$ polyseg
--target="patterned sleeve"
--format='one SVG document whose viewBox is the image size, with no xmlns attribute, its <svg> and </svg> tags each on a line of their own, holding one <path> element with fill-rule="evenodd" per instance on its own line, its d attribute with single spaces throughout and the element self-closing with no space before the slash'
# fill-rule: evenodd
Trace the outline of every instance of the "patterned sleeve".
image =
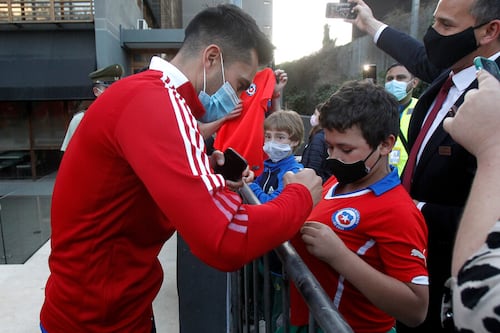
<svg viewBox="0 0 500 333">
<path fill-rule="evenodd" d="M 451 295 L 445 294 L 443 298 L 442 313 L 442 319 L 444 324 L 452 318 L 457 331 L 466 332 L 492 332 L 497 331 L 500 326 L 500 221 L 498 221 L 488 236 L 484 245 L 470 258 L 465 263 L 458 273 L 457 278 L 453 277 L 448 280 L 446 284 Z"/>
</svg>

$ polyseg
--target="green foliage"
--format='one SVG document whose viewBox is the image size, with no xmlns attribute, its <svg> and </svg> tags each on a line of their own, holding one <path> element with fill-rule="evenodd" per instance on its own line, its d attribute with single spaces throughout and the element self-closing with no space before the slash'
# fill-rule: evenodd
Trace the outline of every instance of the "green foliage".
<svg viewBox="0 0 500 333">
<path fill-rule="evenodd" d="M 318 87 L 318 88 L 314 96 L 315 104 L 316 105 L 325 101 L 339 88 L 337 85 L 327 83 Z"/>
<path fill-rule="evenodd" d="M 284 101 L 285 107 L 285 109 L 294 110 L 302 114 L 303 114 L 303 112 L 299 112 L 299 110 L 305 110 L 307 107 L 307 98 L 305 93 L 301 91 L 296 90 L 294 91 L 287 92 L 286 97 Z"/>
</svg>

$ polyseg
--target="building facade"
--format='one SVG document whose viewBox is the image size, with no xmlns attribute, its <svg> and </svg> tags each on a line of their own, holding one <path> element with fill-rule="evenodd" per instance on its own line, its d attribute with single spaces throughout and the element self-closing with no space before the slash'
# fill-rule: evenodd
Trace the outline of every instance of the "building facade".
<svg viewBox="0 0 500 333">
<path fill-rule="evenodd" d="M 270 36 L 272 16 L 272 0 L 251 1 L 141 0 L 103 0 L 93 1 L 71 0 L 12 0 L 0 3 L 0 67 L 2 71 L 0 78 L 0 178 L 37 178 L 57 170 L 62 154 L 59 150 L 69 122 L 74 113 L 87 108 L 93 100 L 92 83 L 88 76 L 91 71 L 116 63 L 121 64 L 125 70 L 124 76 L 133 74 L 148 65 L 152 55 L 160 55 L 168 60 L 173 57 L 181 45 L 184 37 L 183 29 L 194 15 L 204 7 L 223 2 L 236 4 L 249 12 Z"/>
</svg>

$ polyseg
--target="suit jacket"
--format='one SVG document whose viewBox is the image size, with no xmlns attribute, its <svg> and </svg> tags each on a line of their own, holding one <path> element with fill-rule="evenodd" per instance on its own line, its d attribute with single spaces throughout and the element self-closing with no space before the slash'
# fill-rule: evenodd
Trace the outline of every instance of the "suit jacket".
<svg viewBox="0 0 500 333">
<path fill-rule="evenodd" d="M 429 230 L 429 238 L 427 259 L 430 281 L 430 302 L 428 316 L 424 324 L 425 328 L 416 331 L 428 331 L 431 327 L 438 331 L 441 329 L 439 315 L 444 282 L 451 274 L 451 258 L 454 240 L 460 217 L 467 199 L 476 169 L 476 158 L 453 140 L 449 134 L 445 132 L 441 122 L 425 146 L 420 159 L 414 172 L 410 193 L 411 197 L 419 201 L 427 203 L 421 208 Z M 431 82 L 429 88 L 423 93 L 414 109 L 408 132 L 408 144 L 412 147 L 423 123 L 425 117 L 440 88 L 448 76 L 450 69 L 439 69 L 435 67 L 428 61 L 424 45 L 420 42 L 405 34 L 388 27 L 381 33 L 376 45 L 399 62 L 406 66 L 409 71 L 426 82 Z M 463 103 L 463 94 L 455 104 L 456 108 Z M 477 79 L 466 90 L 477 87 Z M 398 328 L 398 332 L 405 331 Z"/>
</svg>

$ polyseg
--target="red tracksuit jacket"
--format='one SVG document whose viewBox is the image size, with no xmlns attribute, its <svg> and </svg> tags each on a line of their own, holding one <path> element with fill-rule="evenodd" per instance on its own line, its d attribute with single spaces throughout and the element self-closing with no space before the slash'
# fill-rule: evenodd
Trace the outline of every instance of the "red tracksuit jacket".
<svg viewBox="0 0 500 333">
<path fill-rule="evenodd" d="M 48 333 L 65 332 L 150 332 L 152 303 L 161 285 L 163 272 L 157 256 L 163 244 L 177 230 L 195 254 L 208 264 L 221 270 L 232 271 L 272 249 L 295 234 L 311 210 L 311 196 L 304 186 L 295 184 L 286 187 L 279 198 L 267 204 L 256 206 L 243 205 L 239 196 L 225 188 L 224 179 L 210 169 L 202 137 L 198 130 L 195 117 L 204 113 L 193 86 L 179 70 L 167 62 L 157 58 L 152 61 L 151 70 L 125 78 L 115 83 L 91 105 L 76 131 L 61 162 L 53 191 L 51 219 L 52 229 L 49 263 L 51 273 L 46 286 L 46 297 L 41 312 L 41 321 Z"/>
</svg>

